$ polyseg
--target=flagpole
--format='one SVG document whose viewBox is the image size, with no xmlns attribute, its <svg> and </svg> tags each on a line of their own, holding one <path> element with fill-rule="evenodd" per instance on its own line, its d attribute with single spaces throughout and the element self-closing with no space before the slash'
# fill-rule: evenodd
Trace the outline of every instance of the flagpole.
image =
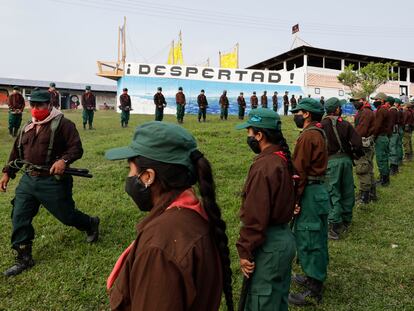
<svg viewBox="0 0 414 311">
<path fill-rule="evenodd" d="M 237 68 L 239 68 L 239 43 L 236 44 L 237 50 Z"/>
<path fill-rule="evenodd" d="M 219 50 L 219 66 L 221 69 L 221 53 Z"/>
</svg>

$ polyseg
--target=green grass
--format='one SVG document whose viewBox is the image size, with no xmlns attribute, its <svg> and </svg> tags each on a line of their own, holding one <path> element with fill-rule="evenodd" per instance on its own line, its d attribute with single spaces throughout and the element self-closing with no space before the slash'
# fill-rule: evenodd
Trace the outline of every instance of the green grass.
<svg viewBox="0 0 414 311">
<path fill-rule="evenodd" d="M 132 115 L 129 129 L 120 129 L 119 116 L 112 112 L 99 111 L 96 115 L 95 131 L 80 131 L 85 152 L 84 157 L 75 163 L 75 167 L 89 168 L 94 175 L 93 179 L 74 178 L 74 198 L 79 209 L 91 215 L 98 215 L 101 219 L 101 232 L 100 241 L 92 246 L 85 243 L 85 235 L 72 228 L 64 226 L 42 208 L 34 221 L 36 235 L 33 254 L 37 264 L 30 270 L 14 278 L 0 277 L 0 310 L 108 310 L 108 300 L 105 288 L 106 279 L 120 253 L 135 237 L 135 225 L 144 215 L 138 211 L 124 191 L 124 182 L 127 170 L 125 161 L 109 162 L 103 156 L 106 149 L 129 143 L 135 126 L 150 120 L 154 117 Z M 412 245 L 414 213 L 413 205 L 414 187 L 412 180 L 414 165 L 410 163 L 403 166 L 401 174 L 393 178 L 390 188 L 379 189 L 380 202 L 363 207 L 356 207 L 354 221 L 351 231 L 343 240 L 329 244 L 330 257 L 329 274 L 323 303 L 316 310 L 414 310 L 414 271 L 413 267 L 414 249 Z M 247 146 L 245 132 L 233 130 L 237 120 L 233 115 L 228 122 L 220 122 L 217 116 L 208 116 L 208 122 L 199 124 L 194 116 L 186 116 L 184 126 L 191 131 L 198 140 L 199 148 L 212 163 L 217 185 L 219 203 L 228 226 L 234 276 L 234 298 L 238 301 L 241 282 L 237 253 L 235 247 L 239 226 L 238 212 L 240 205 L 239 195 L 249 167 L 254 155 Z M 11 208 L 10 204 L 18 179 L 10 182 L 8 193 L 0 193 L 0 271 L 5 270 L 13 261 L 13 254 L 10 248 L 11 223 L 10 218 Z M 0 158 L 5 164 L 13 141 L 7 134 L 7 113 L 0 110 Z M 288 142 L 292 147 L 299 132 L 294 128 L 292 119 L 287 117 L 283 125 Z M 64 113 L 81 128 L 81 113 L 77 111 Z M 173 116 L 166 116 L 166 121 L 175 121 Z M 294 270 L 300 272 L 299 268 L 295 265 Z M 392 249 L 392 243 L 399 246 Z M 310 307 L 304 310 L 314 310 Z"/>
</svg>

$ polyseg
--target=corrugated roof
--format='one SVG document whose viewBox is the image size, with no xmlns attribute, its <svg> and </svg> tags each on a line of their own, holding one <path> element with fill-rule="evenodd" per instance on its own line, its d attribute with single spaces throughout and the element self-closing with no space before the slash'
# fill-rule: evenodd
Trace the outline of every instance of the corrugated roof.
<svg viewBox="0 0 414 311">
<path fill-rule="evenodd" d="M 105 85 L 95 84 L 79 83 L 57 82 L 53 81 L 56 85 L 56 89 L 77 90 L 85 90 L 85 85 L 91 85 L 92 91 L 103 92 L 117 92 L 117 85 Z M 14 86 L 27 87 L 33 87 L 48 88 L 51 81 L 30 80 L 24 79 L 4 78 L 0 78 L 0 85 Z"/>
</svg>

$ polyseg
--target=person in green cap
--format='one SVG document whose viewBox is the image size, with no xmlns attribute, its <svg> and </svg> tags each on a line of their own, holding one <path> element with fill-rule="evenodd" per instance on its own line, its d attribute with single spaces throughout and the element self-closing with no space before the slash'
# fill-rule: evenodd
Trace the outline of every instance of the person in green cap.
<svg viewBox="0 0 414 311">
<path fill-rule="evenodd" d="M 164 113 L 164 109 L 167 105 L 164 95 L 162 93 L 162 88 L 160 87 L 157 88 L 157 93 L 155 94 L 153 98 L 155 107 L 155 121 L 162 121 L 163 119 Z"/>
<path fill-rule="evenodd" d="M 207 97 L 205 96 L 205 92 L 203 88 L 200 92 L 200 93 L 197 98 L 197 103 L 199 108 L 198 115 L 198 122 L 201 122 L 201 118 L 203 118 L 203 122 L 206 122 L 206 115 L 208 104 Z"/>
<path fill-rule="evenodd" d="M 178 88 L 178 92 L 176 95 L 176 99 L 177 115 L 177 119 L 178 123 L 182 124 L 185 113 L 186 100 L 185 95 L 183 92 L 183 88 L 181 87 Z"/>
<path fill-rule="evenodd" d="M 51 82 L 48 90 L 50 94 L 51 100 L 51 102 L 52 106 L 58 109 L 59 109 L 61 105 L 60 104 L 60 94 L 56 89 L 56 84 L 53 82 Z"/>
<path fill-rule="evenodd" d="M 404 106 L 403 110 L 404 122 L 404 135 L 403 139 L 404 149 L 404 157 L 406 161 L 411 161 L 412 159 L 413 152 L 412 143 L 412 132 L 414 128 L 414 112 L 412 108 L 414 104 L 410 103 L 406 103 Z"/>
<path fill-rule="evenodd" d="M 94 112 L 96 111 L 96 99 L 95 95 L 91 92 L 91 87 L 86 85 L 84 94 L 82 94 L 81 100 L 81 104 L 83 108 L 83 128 L 86 129 L 87 122 L 89 126 L 89 130 L 95 129 L 93 127 Z"/>
<path fill-rule="evenodd" d="M 385 102 L 387 95 L 381 92 L 374 97 L 374 106 L 376 109 L 375 116 L 374 129 L 373 133 L 375 141 L 375 150 L 376 160 L 378 168 L 380 175 L 379 184 L 382 186 L 388 186 L 390 181 L 389 178 L 390 171 L 389 162 L 389 137 L 392 133 L 392 127 L 390 127 L 390 117 L 388 109 L 389 109 L 390 105 Z"/>
<path fill-rule="evenodd" d="M 355 94 L 351 100 L 357 112 L 354 117 L 355 129 L 357 133 L 361 135 L 364 155 L 355 161 L 356 170 L 355 171 L 359 181 L 359 185 L 360 195 L 359 202 L 363 204 L 368 204 L 371 200 L 376 202 L 377 198 L 375 178 L 374 177 L 373 163 L 374 153 L 374 138 L 373 134 L 374 132 L 375 114 L 372 110 L 370 103 L 366 100 L 366 96 L 363 94 Z"/>
<path fill-rule="evenodd" d="M 399 159 L 398 152 L 399 130 L 399 111 L 395 104 L 395 100 L 394 97 L 388 96 L 385 101 L 385 103 L 390 105 L 389 112 L 389 126 L 392 131 L 392 133 L 389 139 L 389 155 L 390 171 L 390 175 L 395 175 L 399 173 Z"/>
<path fill-rule="evenodd" d="M 174 124 L 152 121 L 137 127 L 130 146 L 113 149 L 106 152 L 106 158 L 110 160 L 127 160 L 130 168 L 125 184 L 125 190 L 140 210 L 149 214 L 137 224 L 137 237 L 119 259 L 106 283 L 110 298 L 110 306 L 112 310 L 162 311 L 177 310 L 191 310 L 204 311 L 219 310 L 222 292 L 225 296 L 228 310 L 234 310 L 232 294 L 232 274 L 230 266 L 230 255 L 225 223 L 221 217 L 221 211 L 216 201 L 215 185 L 210 163 L 198 149 L 195 139 L 186 129 Z M 197 182 L 200 198 L 193 187 Z"/>
<path fill-rule="evenodd" d="M 229 102 L 227 95 L 227 91 L 225 89 L 219 99 L 219 104 L 221 108 L 220 116 L 220 120 L 227 120 L 228 116 Z"/>
<path fill-rule="evenodd" d="M 303 129 L 296 143 L 293 159 L 294 166 L 299 176 L 297 191 L 294 224 L 293 228 L 296 240 L 297 252 L 297 257 L 304 275 L 294 275 L 293 280 L 303 288 L 303 292 L 289 294 L 289 303 L 298 306 L 302 306 L 312 303 L 319 303 L 322 298 L 323 283 L 327 278 L 328 254 L 328 215 L 330 208 L 330 200 L 327 188 L 324 184 L 328 161 L 328 153 L 326 135 L 320 123 L 324 113 L 323 108 L 319 101 L 311 98 L 305 98 L 291 111 L 294 115 L 294 122 L 298 128 Z"/>
<path fill-rule="evenodd" d="M 236 129 L 247 129 L 247 143 L 250 148 L 257 156 L 251 166 L 244 186 L 240 214 L 241 225 L 239 238 L 236 244 L 240 259 L 240 265 L 246 283 L 248 279 L 248 289 L 242 294 L 241 302 L 245 304 L 240 306 L 239 310 L 252 310 L 263 311 L 270 310 L 288 311 L 288 298 L 291 280 L 292 262 L 296 252 L 295 239 L 288 225 L 292 218 L 295 204 L 294 171 L 289 148 L 282 132 L 280 116 L 275 112 L 266 108 L 259 108 L 250 111 L 247 122 L 237 125 Z"/>
<path fill-rule="evenodd" d="M 246 103 L 243 92 L 240 92 L 240 94 L 237 99 L 238 105 L 238 116 L 239 120 L 243 120 L 245 115 Z"/>
<path fill-rule="evenodd" d="M 342 105 L 346 104 L 346 100 L 340 100 L 335 97 L 327 99 L 324 106 L 327 115 L 321 122 L 323 129 L 326 134 L 328 146 L 328 157 L 327 184 L 331 202 L 331 207 L 328 218 L 329 228 L 329 232 L 328 237 L 333 240 L 338 240 L 341 233 L 347 230 L 351 224 L 355 199 L 353 172 L 353 158 L 357 159 L 364 155 L 362 148 L 362 139 L 350 123 L 342 119 Z"/>
<path fill-rule="evenodd" d="M 9 134 L 14 137 L 17 136 L 18 131 L 21 125 L 22 119 L 22 114 L 25 107 L 25 101 L 23 96 L 21 95 L 19 87 L 15 86 L 14 85 L 12 94 L 8 98 L 8 107 L 9 111 L 8 126 Z"/>
<path fill-rule="evenodd" d="M 3 175 L 0 181 L 0 191 L 6 191 L 10 179 L 14 179 L 19 170 L 23 169 L 24 173 L 15 191 L 15 196 L 12 202 L 13 207 L 12 214 L 12 233 L 11 240 L 13 249 L 17 251 L 16 263 L 3 273 L 7 276 L 16 275 L 33 266 L 34 262 L 32 255 L 32 245 L 34 238 L 34 230 L 32 221 L 38 212 L 41 205 L 47 209 L 50 213 L 65 225 L 72 226 L 81 231 L 85 231 L 87 235 L 87 242 L 92 243 L 98 239 L 99 231 L 99 218 L 89 216 L 76 209 L 72 196 L 73 178 L 69 175 L 64 174 L 65 168 L 83 156 L 82 144 L 74 123 L 64 117 L 61 111 L 52 106 L 50 102 L 50 94 L 46 91 L 32 91 L 30 102 L 32 119 L 21 131 L 13 146 L 9 159 L 9 164 L 2 169 Z M 49 171 L 38 169 L 42 165 L 51 167 Z M 21 166 L 23 161 L 26 166 Z"/>
<path fill-rule="evenodd" d="M 398 133 L 399 135 L 397 143 L 398 164 L 400 167 L 403 163 L 403 157 L 404 155 L 403 150 L 403 146 L 404 126 L 404 117 L 403 113 L 402 102 L 399 98 L 395 98 L 395 106 L 398 110 Z"/>
<path fill-rule="evenodd" d="M 123 88 L 123 93 L 120 95 L 119 100 L 120 104 L 119 108 L 121 111 L 121 127 L 124 128 L 128 127 L 128 125 L 130 117 L 130 112 L 132 109 L 131 99 L 128 93 L 128 89 L 127 88 Z"/>
</svg>

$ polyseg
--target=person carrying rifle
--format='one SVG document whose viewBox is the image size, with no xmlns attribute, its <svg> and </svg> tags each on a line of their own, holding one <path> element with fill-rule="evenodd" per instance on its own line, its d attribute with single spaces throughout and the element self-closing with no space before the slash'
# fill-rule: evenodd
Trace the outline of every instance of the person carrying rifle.
<svg viewBox="0 0 414 311">
<path fill-rule="evenodd" d="M 293 178 L 293 166 L 288 145 L 282 133 L 280 117 L 276 112 L 266 108 L 259 108 L 250 111 L 248 121 L 238 126 L 237 129 L 247 129 L 247 144 L 257 156 L 249 170 L 242 194 L 242 205 L 240 211 L 240 217 L 242 225 L 239 238 L 236 244 L 240 259 L 240 266 L 245 278 L 241 296 L 239 310 L 277 310 L 281 311 L 288 310 L 288 298 L 291 280 L 291 274 L 292 262 L 296 252 L 295 238 L 289 227 L 289 223 L 292 219 L 295 203 L 295 192 Z"/>
<path fill-rule="evenodd" d="M 34 262 L 32 255 L 32 245 L 34 238 L 34 229 L 31 222 L 38 212 L 40 205 L 44 206 L 49 212 L 65 225 L 72 226 L 81 231 L 85 231 L 87 236 L 87 242 L 94 242 L 98 239 L 99 229 L 99 218 L 88 216 L 75 208 L 75 203 L 72 197 L 72 189 L 73 181 L 72 176 L 65 174 L 65 169 L 72 163 L 82 157 L 83 153 L 82 144 L 74 123 L 63 116 L 62 112 L 53 107 L 50 101 L 50 94 L 46 91 L 33 91 L 30 101 L 32 120 L 24 126 L 16 139 L 9 158 L 9 164 L 2 169 L 3 175 L 0 181 L 0 191 L 5 192 L 10 179 L 14 179 L 19 168 L 12 164 L 21 161 L 33 164 L 34 167 L 27 167 L 16 189 L 15 196 L 12 202 L 13 207 L 12 216 L 12 233 L 11 240 L 13 249 L 17 251 L 16 263 L 3 273 L 7 276 L 16 275 L 33 266 Z M 34 166 L 50 166 L 50 171 L 38 170 Z"/>
</svg>

